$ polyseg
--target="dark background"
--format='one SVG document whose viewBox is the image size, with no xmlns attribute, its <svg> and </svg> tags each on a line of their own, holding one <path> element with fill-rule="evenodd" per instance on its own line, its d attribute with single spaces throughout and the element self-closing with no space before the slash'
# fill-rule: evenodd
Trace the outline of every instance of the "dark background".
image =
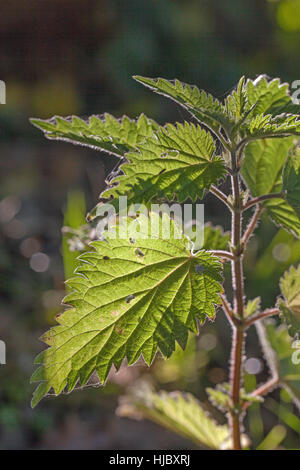
<svg viewBox="0 0 300 470">
<path fill-rule="evenodd" d="M 204 326 L 199 338 L 190 342 L 186 353 L 178 353 L 167 363 L 158 357 L 149 374 L 141 364 L 112 375 L 106 389 L 90 389 L 54 399 L 45 399 L 33 412 L 29 406 L 33 387 L 29 383 L 34 356 L 44 347 L 37 339 L 53 322 L 64 293 L 64 270 L 69 273 L 75 261 L 62 240 L 61 228 L 64 223 L 75 226 L 83 222 L 85 209 L 91 209 L 104 185 L 105 176 L 115 163 L 110 157 L 80 147 L 47 141 L 28 121 L 30 116 L 49 118 L 55 114 L 89 116 L 107 111 L 117 116 L 124 114 L 135 117 L 142 112 L 162 123 L 182 120 L 187 116 L 175 104 L 150 92 L 131 79 L 134 74 L 180 80 L 198 85 L 221 99 L 231 90 L 242 75 L 253 78 L 262 73 L 290 82 L 300 79 L 300 1 L 228 0 L 50 0 L 2 0 L 0 6 L 0 79 L 7 83 L 7 105 L 0 105 L 0 336 L 7 343 L 7 365 L 0 366 L 0 448 L 114 449 L 191 448 L 190 443 L 150 423 L 133 421 L 114 415 L 118 397 L 135 378 L 146 375 L 157 388 L 190 390 L 222 421 L 223 417 L 217 412 L 212 411 L 205 394 L 205 388 L 228 379 L 228 360 L 231 332 L 220 311 L 215 327 L 210 324 Z M 247 292 L 250 297 L 261 295 L 264 307 L 272 306 L 278 293 L 278 278 L 289 264 L 300 260 L 300 242 L 264 220 L 252 241 L 247 259 Z M 285 394 L 277 391 L 268 398 L 263 406 L 255 405 L 250 411 L 246 425 L 255 448 L 275 425 L 285 436 L 281 447 L 294 449 L 299 444 L 300 416 Z M 245 381 L 250 388 L 268 377 L 268 371 L 253 331 L 247 338 L 247 358 L 259 358 L 260 370 L 255 375 L 249 361 Z M 220 205 L 209 196 L 205 207 L 207 219 L 229 228 L 228 218 Z"/>
</svg>

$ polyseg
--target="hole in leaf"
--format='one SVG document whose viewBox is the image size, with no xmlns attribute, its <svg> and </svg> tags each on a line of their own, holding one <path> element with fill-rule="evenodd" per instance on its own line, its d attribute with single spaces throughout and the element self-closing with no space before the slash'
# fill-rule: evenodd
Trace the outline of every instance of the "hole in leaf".
<svg viewBox="0 0 300 470">
<path fill-rule="evenodd" d="M 115 325 L 115 330 L 118 334 L 123 335 L 124 331 L 125 330 L 117 325 Z"/>
<path fill-rule="evenodd" d="M 135 251 L 135 254 L 139 256 L 144 257 L 145 255 L 138 247 Z"/>
<path fill-rule="evenodd" d="M 164 152 L 161 154 L 161 158 L 167 158 L 165 157 L 173 158 L 178 156 L 179 152 L 178 150 L 169 150 L 168 152 Z"/>
<path fill-rule="evenodd" d="M 126 298 L 126 303 L 130 303 L 134 298 L 135 300 L 135 295 L 132 294 L 130 295 Z"/>
<path fill-rule="evenodd" d="M 197 274 L 201 274 L 205 271 L 205 267 L 199 264 L 195 265 L 195 270 Z"/>
<path fill-rule="evenodd" d="M 106 260 L 111 259 L 107 256 L 104 256 L 103 259 Z"/>
</svg>

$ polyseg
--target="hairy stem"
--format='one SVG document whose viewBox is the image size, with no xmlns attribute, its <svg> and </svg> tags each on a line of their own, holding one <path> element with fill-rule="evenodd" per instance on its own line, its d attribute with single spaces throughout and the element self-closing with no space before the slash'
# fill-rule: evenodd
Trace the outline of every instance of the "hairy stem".
<svg viewBox="0 0 300 470">
<path fill-rule="evenodd" d="M 231 155 L 233 175 L 231 177 L 234 206 L 232 214 L 232 234 L 231 247 L 234 258 L 232 261 L 232 282 L 234 297 L 234 310 L 236 317 L 243 318 L 243 314 L 244 304 L 243 300 L 244 294 L 243 268 L 242 256 L 243 254 L 243 248 L 241 244 L 242 220 L 242 207 L 240 189 L 240 179 L 238 170 L 236 154 L 232 151 Z M 244 330 L 242 325 L 235 325 L 232 344 L 231 365 L 231 372 L 230 376 L 231 382 L 231 396 L 233 404 L 233 410 L 231 414 L 231 422 L 233 443 L 233 447 L 236 451 L 241 449 L 241 416 L 239 410 L 241 381 L 242 373 L 242 363 L 244 340 Z"/>
<path fill-rule="evenodd" d="M 279 193 L 272 193 L 264 195 L 251 199 L 244 205 L 243 210 L 243 211 L 246 210 L 254 205 L 258 204 L 263 201 L 266 200 L 276 198 L 276 199 L 280 198 L 282 199 L 284 198 L 284 194 L 281 192 Z"/>
<path fill-rule="evenodd" d="M 245 326 L 248 328 L 257 321 L 271 316 L 278 315 L 280 314 L 280 309 L 278 308 L 275 308 L 271 309 L 266 309 L 266 310 L 255 315 L 252 315 L 247 321 Z"/>
<path fill-rule="evenodd" d="M 235 322 L 235 320 L 232 309 L 225 295 L 222 295 L 221 298 L 223 310 L 230 324 L 233 326 Z"/>
<path fill-rule="evenodd" d="M 233 404 L 233 409 L 231 413 L 231 424 L 233 444 L 233 450 L 241 450 L 241 417 L 239 407 L 240 399 L 241 377 L 242 365 L 242 361 L 244 341 L 244 333 L 242 327 L 235 326 L 234 331 L 232 343 L 231 370 L 231 396 Z"/>
<path fill-rule="evenodd" d="M 231 205 L 228 201 L 227 194 L 226 196 L 223 192 L 213 185 L 211 185 L 210 190 L 211 194 L 212 193 L 219 199 L 231 210 L 233 210 L 232 206 Z"/>
<path fill-rule="evenodd" d="M 262 211 L 263 211 L 263 207 L 259 205 L 257 205 L 256 209 L 253 215 L 245 232 L 242 241 L 243 245 L 245 246 L 250 237 L 257 226 L 258 222 L 260 216 Z"/>
<path fill-rule="evenodd" d="M 279 379 L 278 375 L 273 376 L 269 381 L 262 385 L 253 392 L 252 393 L 251 395 L 255 397 L 263 396 L 270 392 L 279 383 Z M 243 411 L 245 411 L 251 404 L 251 402 L 245 402 L 243 406 Z"/>
<path fill-rule="evenodd" d="M 227 260 L 233 260 L 234 258 L 234 256 L 230 252 L 223 250 L 208 250 L 209 254 L 210 252 L 211 254 Z"/>
</svg>

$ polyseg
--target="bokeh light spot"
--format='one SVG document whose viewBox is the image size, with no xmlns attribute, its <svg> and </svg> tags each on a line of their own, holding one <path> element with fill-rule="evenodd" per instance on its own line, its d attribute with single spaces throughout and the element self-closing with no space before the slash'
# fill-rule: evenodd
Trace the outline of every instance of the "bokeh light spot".
<svg viewBox="0 0 300 470">
<path fill-rule="evenodd" d="M 215 384 L 220 383 L 225 381 L 226 375 L 223 369 L 219 368 L 214 368 L 210 370 L 208 374 L 210 382 L 215 383 Z"/>
<path fill-rule="evenodd" d="M 26 232 L 26 228 L 24 224 L 24 223 L 17 219 L 13 219 L 8 223 L 4 225 L 3 230 L 3 231 L 7 237 L 14 239 L 18 239 L 22 238 L 25 234 Z"/>
<path fill-rule="evenodd" d="M 27 258 L 29 258 L 35 253 L 39 252 L 41 249 L 41 244 L 39 240 L 31 237 L 24 239 L 20 245 L 20 251 L 23 256 Z"/>
<path fill-rule="evenodd" d="M 0 222 L 3 223 L 7 223 L 11 221 L 17 214 L 20 210 L 21 204 L 20 199 L 15 196 L 9 196 L 1 200 L 0 205 Z"/>
<path fill-rule="evenodd" d="M 245 371 L 249 374 L 255 375 L 260 373 L 263 369 L 263 365 L 261 360 L 257 358 L 250 358 L 246 360 L 245 365 Z"/>
<path fill-rule="evenodd" d="M 291 250 L 289 246 L 285 243 L 280 243 L 275 245 L 272 251 L 272 254 L 275 260 L 281 262 L 287 262 L 289 259 L 291 255 Z"/>
<path fill-rule="evenodd" d="M 201 348 L 205 350 L 205 351 L 209 351 L 213 350 L 216 346 L 217 344 L 217 340 L 215 335 L 210 333 L 206 333 L 206 334 L 201 335 L 199 343 Z"/>
<path fill-rule="evenodd" d="M 43 272 L 47 271 L 48 267 L 49 267 L 50 261 L 49 257 L 45 254 L 40 252 L 33 254 L 30 259 L 30 267 L 36 272 Z"/>
</svg>

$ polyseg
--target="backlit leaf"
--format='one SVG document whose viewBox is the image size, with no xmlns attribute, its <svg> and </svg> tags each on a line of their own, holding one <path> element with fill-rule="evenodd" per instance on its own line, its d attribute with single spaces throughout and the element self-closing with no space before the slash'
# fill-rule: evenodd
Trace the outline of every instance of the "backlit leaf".
<svg viewBox="0 0 300 470">
<path fill-rule="evenodd" d="M 204 251 L 194 254 L 190 251 L 189 242 L 180 232 L 176 225 L 165 215 L 161 218 L 154 212 L 149 219 L 141 215 L 137 220 L 127 219 L 128 237 L 123 239 L 121 224 L 115 234 L 113 230 L 107 234 L 107 240 L 92 243 L 94 250 L 80 256 L 82 264 L 77 271 L 77 276 L 68 281 L 68 286 L 73 290 L 63 301 L 71 307 L 58 317 L 59 325 L 49 330 L 42 338 L 50 347 L 41 353 L 35 363 L 42 364 L 34 373 L 32 379 L 41 383 L 34 393 L 33 406 L 53 387 L 55 394 L 61 393 L 67 387 L 70 392 L 79 381 L 81 385 L 85 384 L 93 372 L 97 372 L 99 379 L 103 384 L 113 364 L 118 370 L 125 356 L 131 365 L 142 355 L 146 363 L 150 365 L 158 348 L 165 357 L 169 357 L 175 349 L 175 341 L 185 348 L 189 329 L 197 334 L 198 328 L 197 323 L 203 323 L 207 317 L 212 321 L 215 316 L 215 305 L 220 304 L 219 295 L 222 291 L 221 264 L 216 257 Z M 149 238 L 154 223 L 160 227 L 160 238 Z"/>
<path fill-rule="evenodd" d="M 192 440 L 196 445 L 213 449 L 222 449 L 230 439 L 230 431 L 227 425 L 220 426 L 211 418 L 208 415 L 195 398 L 189 393 L 176 392 L 168 393 L 163 391 L 156 393 L 150 388 L 146 386 L 140 387 L 130 395 L 122 398 L 121 403 L 118 409 L 118 414 L 125 417 L 146 418 L 151 420 L 161 425 L 182 436 Z"/>
</svg>

